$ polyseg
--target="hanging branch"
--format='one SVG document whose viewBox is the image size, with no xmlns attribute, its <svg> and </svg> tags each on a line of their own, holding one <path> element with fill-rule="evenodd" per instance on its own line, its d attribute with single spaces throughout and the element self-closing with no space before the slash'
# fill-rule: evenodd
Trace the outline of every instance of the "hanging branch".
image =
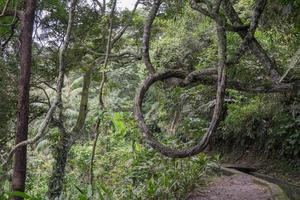
<svg viewBox="0 0 300 200">
<path fill-rule="evenodd" d="M 149 52 L 150 40 L 152 25 L 156 16 L 160 6 L 162 2 L 162 0 L 154 0 L 154 2 L 151 8 L 147 18 L 145 22 L 144 29 L 143 37 L 142 52 L 144 63 L 149 73 L 152 74 L 156 71 L 155 70 L 153 66 L 151 61 Z"/>
<path fill-rule="evenodd" d="M 122 37 L 126 30 L 129 26 L 130 22 L 122 29 L 116 35 L 112 40 L 112 38 L 113 16 L 114 18 L 116 4 L 116 0 L 115 0 L 112 7 L 111 14 L 110 12 L 109 30 L 106 48 L 106 51 L 103 65 L 102 80 L 100 84 L 99 101 L 99 110 L 103 110 L 105 109 L 105 105 L 103 101 L 103 95 L 104 85 L 106 81 L 106 73 L 105 71 L 107 67 L 109 59 L 112 57 L 119 57 L 125 55 L 132 55 L 138 59 L 139 59 L 139 56 L 131 53 L 132 52 L 125 52 L 115 55 L 111 55 L 111 51 L 116 42 Z M 95 130 L 96 136 L 93 143 L 90 166 L 90 174 L 89 178 L 90 184 L 94 189 L 94 185 L 93 180 L 94 179 L 93 172 L 95 153 L 96 151 L 96 145 L 100 134 L 99 130 L 101 121 L 101 119 L 99 115 L 96 123 Z M 131 22 L 140 0 L 137 0 L 132 11 L 131 12 L 131 16 L 129 21 Z M 104 132 L 106 132 L 106 126 Z M 92 192 L 93 194 L 93 190 L 92 188 Z"/>
<path fill-rule="evenodd" d="M 103 97 L 103 93 L 104 85 L 106 81 L 106 73 L 105 71 L 107 67 L 109 58 L 111 51 L 111 43 L 112 33 L 113 19 L 116 6 L 116 1 L 118 0 L 112 0 L 114 1 L 113 4 L 112 9 L 110 14 L 109 29 L 108 37 L 107 41 L 105 57 L 103 66 L 102 79 L 100 84 L 99 101 L 100 109 L 104 108 Z"/>
</svg>

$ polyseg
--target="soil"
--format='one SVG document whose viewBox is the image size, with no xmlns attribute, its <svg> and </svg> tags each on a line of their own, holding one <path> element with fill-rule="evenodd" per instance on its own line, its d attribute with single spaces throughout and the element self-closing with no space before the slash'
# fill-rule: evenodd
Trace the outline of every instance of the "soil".
<svg viewBox="0 0 300 200">
<path fill-rule="evenodd" d="M 211 183 L 205 188 L 199 189 L 195 191 L 189 195 L 188 200 L 271 200 L 272 198 L 269 190 L 263 186 L 254 183 L 252 178 L 248 175 L 233 175 L 231 176 L 221 176 Z"/>
</svg>

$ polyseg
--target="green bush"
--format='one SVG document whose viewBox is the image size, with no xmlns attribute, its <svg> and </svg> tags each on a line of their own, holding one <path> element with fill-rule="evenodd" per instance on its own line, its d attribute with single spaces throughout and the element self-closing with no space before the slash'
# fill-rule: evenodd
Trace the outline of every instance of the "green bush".
<svg viewBox="0 0 300 200">
<path fill-rule="evenodd" d="M 255 147 L 273 155 L 277 155 L 279 154 L 288 158 L 292 158 L 300 155 L 300 117 L 299 115 L 300 111 L 299 102 L 296 98 L 293 104 L 285 104 L 278 95 L 267 95 L 265 96 L 257 96 L 243 103 L 241 101 L 238 103 L 228 105 L 228 115 L 224 122 L 222 131 L 223 131 L 222 137 L 226 140 L 235 143 L 235 147 L 242 147 L 246 148 Z"/>
</svg>

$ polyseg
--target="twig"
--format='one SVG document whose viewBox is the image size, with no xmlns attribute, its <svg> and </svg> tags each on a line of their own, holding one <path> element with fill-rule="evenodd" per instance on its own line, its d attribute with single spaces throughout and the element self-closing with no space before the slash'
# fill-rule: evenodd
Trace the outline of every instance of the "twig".
<svg viewBox="0 0 300 200">
<path fill-rule="evenodd" d="M 299 65 L 300 59 L 300 48 L 299 48 L 290 60 L 289 65 L 288 63 L 288 68 L 286 72 L 284 74 L 280 79 L 279 83 L 281 83 L 286 77 L 291 70 L 297 66 L 298 63 Z"/>
</svg>

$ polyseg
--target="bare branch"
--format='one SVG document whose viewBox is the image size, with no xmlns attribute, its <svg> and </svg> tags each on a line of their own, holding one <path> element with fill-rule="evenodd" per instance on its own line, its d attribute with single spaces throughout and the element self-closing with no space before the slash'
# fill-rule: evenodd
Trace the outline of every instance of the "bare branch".
<svg viewBox="0 0 300 200">
<path fill-rule="evenodd" d="M 108 37 L 107 42 L 106 51 L 104 61 L 104 65 L 103 67 L 104 71 L 102 73 L 102 79 L 100 85 L 99 99 L 99 103 L 101 108 L 104 108 L 103 97 L 103 93 L 104 85 L 106 81 L 106 74 L 105 69 L 107 68 L 108 62 L 110 56 L 112 45 L 111 46 L 112 35 L 113 17 L 115 13 L 115 11 L 117 0 L 113 0 L 113 4 L 112 9 L 110 14 L 109 29 Z"/>
<path fill-rule="evenodd" d="M 117 5 L 117 0 L 113 0 L 113 3 L 110 15 L 109 22 L 109 31 L 107 40 L 106 51 L 104 61 L 104 67 L 103 65 L 104 70 L 102 73 L 102 79 L 100 84 L 99 99 L 99 110 L 103 110 L 105 109 L 105 105 L 103 101 L 103 93 L 104 87 L 106 80 L 106 74 L 105 70 L 107 67 L 111 51 L 112 47 L 112 36 L 113 18 L 115 13 L 116 3 Z M 101 120 L 100 116 L 98 116 L 96 122 L 96 126 L 95 131 L 96 137 L 94 142 L 94 146 L 92 152 L 90 168 L 90 183 L 92 187 L 92 197 L 93 195 L 93 191 L 94 187 L 93 180 L 93 166 L 94 162 L 95 146 L 97 142 L 100 133 L 99 130 Z"/>
<path fill-rule="evenodd" d="M 102 13 L 103 15 L 105 11 L 104 10 L 104 5 L 102 5 L 102 3 L 98 0 L 93 0 L 93 2 L 95 2 L 99 7 Z"/>
<path fill-rule="evenodd" d="M 282 77 L 281 77 L 279 82 L 281 83 L 286 77 L 292 69 L 296 67 L 300 62 L 300 48 L 299 48 L 290 60 L 289 65 L 288 63 L 288 68 L 287 70 Z"/>
<path fill-rule="evenodd" d="M 241 44 L 239 48 L 234 55 L 228 62 L 228 63 L 233 64 L 237 63 L 239 60 L 245 53 L 248 49 L 249 43 L 254 39 L 254 35 L 256 30 L 258 26 L 259 20 L 266 5 L 267 1 L 268 0 L 258 0 L 255 5 L 253 11 L 251 22 L 248 30 L 246 35 L 243 39 L 243 41 Z"/>
<path fill-rule="evenodd" d="M 47 104 L 50 110 L 51 107 L 51 104 L 49 95 L 48 94 L 44 88 L 39 86 L 33 86 L 43 91 L 44 94 L 47 100 Z"/>
<path fill-rule="evenodd" d="M 8 7 L 8 5 L 10 2 L 10 0 L 7 0 L 2 11 L 0 15 L 0 17 L 5 16 L 6 11 Z"/>
<path fill-rule="evenodd" d="M 214 13 L 213 11 L 208 9 L 207 7 L 207 9 L 203 7 L 203 3 L 205 6 L 205 2 L 201 1 L 191 0 L 190 3 L 191 8 L 193 8 L 193 9 L 198 11 L 204 15 L 209 17 L 213 19 L 216 19 L 217 16 L 215 12 L 219 9 L 217 7 L 216 5 L 216 9 Z"/>
<path fill-rule="evenodd" d="M 223 0 L 216 0 L 216 2 L 213 9 L 213 13 L 217 14 L 218 12 L 219 14 L 220 7 Z"/>
</svg>

